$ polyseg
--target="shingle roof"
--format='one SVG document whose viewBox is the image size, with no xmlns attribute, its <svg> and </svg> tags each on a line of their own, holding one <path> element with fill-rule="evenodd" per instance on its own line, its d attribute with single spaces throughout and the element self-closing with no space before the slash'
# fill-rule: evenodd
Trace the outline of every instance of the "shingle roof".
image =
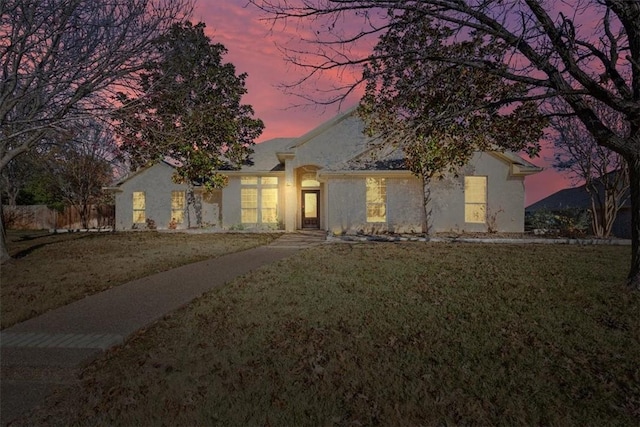
<svg viewBox="0 0 640 427">
<path fill-rule="evenodd" d="M 545 198 L 526 207 L 526 212 L 535 212 L 539 210 L 549 210 L 551 211 L 577 208 L 582 209 L 586 209 L 591 208 L 591 200 L 590 195 L 587 190 L 586 185 L 580 185 L 582 186 L 567 188 L 556 192 Z M 623 207 L 630 207 L 630 200 L 627 196 Z M 596 185 L 600 184 L 599 189 L 602 198 L 604 189 L 600 182 L 597 182 Z M 615 171 L 609 173 L 617 173 Z"/>
</svg>

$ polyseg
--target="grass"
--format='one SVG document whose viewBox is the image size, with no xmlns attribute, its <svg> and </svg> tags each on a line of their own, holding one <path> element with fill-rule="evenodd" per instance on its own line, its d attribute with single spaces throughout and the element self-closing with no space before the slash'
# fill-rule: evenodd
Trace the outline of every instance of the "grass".
<svg viewBox="0 0 640 427">
<path fill-rule="evenodd" d="M 267 243 L 274 239 L 277 235 L 267 234 L 198 234 L 143 232 L 111 233 L 78 233 L 52 234 L 40 232 L 9 231 L 7 242 L 9 252 L 14 258 L 1 266 L 0 304 L 0 322 L 2 329 L 84 297 L 153 273 Z"/>
<path fill-rule="evenodd" d="M 313 248 L 242 277 L 206 295 L 141 332 L 88 367 L 82 375 L 80 385 L 57 392 L 42 409 L 21 422 L 28 425 L 160 425 L 170 420 L 171 425 L 210 425 L 233 426 L 272 425 L 636 425 L 640 424 L 640 296 L 624 287 L 629 247 L 529 246 L 407 243 L 336 245 Z"/>
</svg>

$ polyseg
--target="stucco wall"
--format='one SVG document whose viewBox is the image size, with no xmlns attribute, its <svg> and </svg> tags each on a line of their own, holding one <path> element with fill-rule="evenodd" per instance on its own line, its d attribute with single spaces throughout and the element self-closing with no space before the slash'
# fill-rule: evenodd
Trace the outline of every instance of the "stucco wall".
<svg viewBox="0 0 640 427">
<path fill-rule="evenodd" d="M 441 178 L 435 178 L 432 182 L 432 224 L 434 232 L 488 232 L 488 224 L 465 223 L 464 175 L 487 176 L 487 214 L 489 223 L 493 218 L 498 232 L 524 232 L 524 178 L 510 176 L 510 165 L 488 153 L 477 153 L 469 164 L 461 169 L 457 177 L 450 173 Z M 364 175 L 331 176 L 326 182 L 328 209 L 327 230 L 336 233 L 355 232 L 374 233 L 387 231 L 399 233 L 422 232 L 424 223 L 423 192 L 421 180 L 413 176 L 400 178 L 387 175 L 387 223 L 366 223 L 366 187 Z"/>
<path fill-rule="evenodd" d="M 487 219 L 494 219 L 499 232 L 524 232 L 524 178 L 510 176 L 510 165 L 488 153 L 476 153 L 471 161 L 462 169 L 457 177 L 450 174 L 445 175 L 443 179 L 435 178 L 432 187 L 432 199 L 433 227 L 436 232 L 452 231 L 461 232 L 487 232 L 487 224 L 481 224 L 465 223 L 464 212 L 464 175 L 487 176 Z"/>
<path fill-rule="evenodd" d="M 387 223 L 366 223 L 366 179 L 364 175 L 349 177 L 333 177 L 327 180 L 325 187 L 327 189 L 328 217 L 326 222 L 328 230 L 336 234 L 353 232 L 376 233 L 387 231 L 401 233 L 421 232 L 424 221 L 424 215 L 422 207 L 422 188 L 419 180 L 412 177 L 397 178 L 391 177 L 386 177 L 387 197 Z"/>
<path fill-rule="evenodd" d="M 138 173 L 122 183 L 119 187 L 120 191 L 115 192 L 116 206 L 115 226 L 117 230 L 129 230 L 133 228 L 145 228 L 145 225 L 133 225 L 133 192 L 141 191 L 145 193 L 145 217 L 153 220 L 158 229 L 167 229 L 171 220 L 171 191 L 186 191 L 187 186 L 183 184 L 176 184 L 171 180 L 175 169 L 165 163 L 159 163 Z M 219 221 L 219 201 L 214 197 L 203 199 L 202 209 L 203 215 L 203 223 L 207 225 L 217 225 Z M 178 230 L 188 228 L 187 214 L 185 211 L 184 222 L 177 225 Z M 196 218 L 194 210 L 190 208 L 191 225 L 196 226 Z"/>
<path fill-rule="evenodd" d="M 295 157 L 291 164 L 293 168 L 308 165 L 315 165 L 323 167 L 344 162 L 359 154 L 365 149 L 368 138 L 363 133 L 363 125 L 362 121 L 354 117 L 347 117 L 338 123 L 306 141 L 298 146 L 295 150 Z"/>
</svg>

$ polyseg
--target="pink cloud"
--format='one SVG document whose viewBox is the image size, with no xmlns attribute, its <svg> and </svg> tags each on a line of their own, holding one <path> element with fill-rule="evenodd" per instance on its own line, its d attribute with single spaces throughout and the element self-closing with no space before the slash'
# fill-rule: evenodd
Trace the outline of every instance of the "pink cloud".
<svg viewBox="0 0 640 427">
<path fill-rule="evenodd" d="M 324 107 L 293 107 L 307 102 L 293 95 L 285 93 L 279 86 L 297 81 L 306 75 L 304 70 L 289 64 L 278 49 L 278 45 L 295 46 L 299 43 L 302 49 L 308 49 L 314 45 L 302 45 L 304 40 L 312 40 L 315 36 L 309 27 L 293 23 L 271 26 L 254 6 L 247 6 L 247 0 L 198 0 L 193 18 L 195 22 L 202 21 L 207 25 L 206 31 L 213 41 L 223 43 L 228 50 L 225 60 L 234 64 L 238 73 L 248 73 L 247 84 L 248 93 L 242 100 L 254 107 L 256 116 L 265 122 L 265 130 L 258 143 L 276 137 L 295 137 L 303 134 L 337 114 L 340 109 L 335 105 Z M 568 180 L 551 168 L 549 159 L 553 157 L 551 147 L 545 146 L 539 158 L 530 159 L 534 164 L 546 168 L 543 172 L 526 178 L 526 206 L 572 184 Z M 333 72 L 311 81 L 306 88 L 310 91 L 317 87 L 325 89 L 354 81 L 359 75 L 359 70 L 354 70 L 353 74 Z M 346 34 L 359 30 L 360 21 L 340 21 Z M 352 54 L 363 56 L 373 44 L 371 40 L 364 44 L 353 48 Z M 342 106 L 342 110 L 357 104 L 361 91 L 350 97 Z M 585 29 L 592 30 L 586 23 Z"/>
</svg>

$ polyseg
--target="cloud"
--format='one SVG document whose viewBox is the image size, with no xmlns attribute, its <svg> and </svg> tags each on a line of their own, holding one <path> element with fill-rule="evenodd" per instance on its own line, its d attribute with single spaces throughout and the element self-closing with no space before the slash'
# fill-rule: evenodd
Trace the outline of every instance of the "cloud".
<svg viewBox="0 0 640 427">
<path fill-rule="evenodd" d="M 317 37 L 326 37 L 328 33 L 316 34 L 310 26 L 298 22 L 278 23 L 274 25 L 265 19 L 257 8 L 247 4 L 247 0 L 197 0 L 193 21 L 206 23 L 206 32 L 213 41 L 224 44 L 228 51 L 225 60 L 234 64 L 238 73 L 247 73 L 247 94 L 242 101 L 253 106 L 256 116 L 265 122 L 265 130 L 258 142 L 277 137 L 298 137 L 338 113 L 338 106 L 316 107 L 308 106 L 304 108 L 292 106 L 309 103 L 299 97 L 282 90 L 280 86 L 303 79 L 309 71 L 293 65 L 285 59 L 278 46 L 305 51 L 317 51 L 318 46 L 310 42 Z M 543 172 L 526 178 L 526 206 L 556 191 L 569 186 L 570 182 L 550 167 L 551 148 L 546 144 L 540 156 L 531 162 L 545 168 Z M 360 70 L 356 69 L 343 73 L 333 71 L 311 79 L 304 85 L 295 89 L 311 97 L 319 97 L 319 90 L 326 90 L 352 82 L 359 77 Z M 358 32 L 363 22 L 361 17 L 354 19 L 343 17 L 337 24 L 343 36 Z M 362 44 L 351 48 L 350 54 L 357 57 L 365 56 L 376 41 L 371 39 Z M 362 92 L 356 92 L 342 106 L 343 111 L 356 104 Z M 374 21 L 381 19 L 381 15 L 368 17 Z M 590 22 L 585 23 L 585 30 Z"/>
</svg>

